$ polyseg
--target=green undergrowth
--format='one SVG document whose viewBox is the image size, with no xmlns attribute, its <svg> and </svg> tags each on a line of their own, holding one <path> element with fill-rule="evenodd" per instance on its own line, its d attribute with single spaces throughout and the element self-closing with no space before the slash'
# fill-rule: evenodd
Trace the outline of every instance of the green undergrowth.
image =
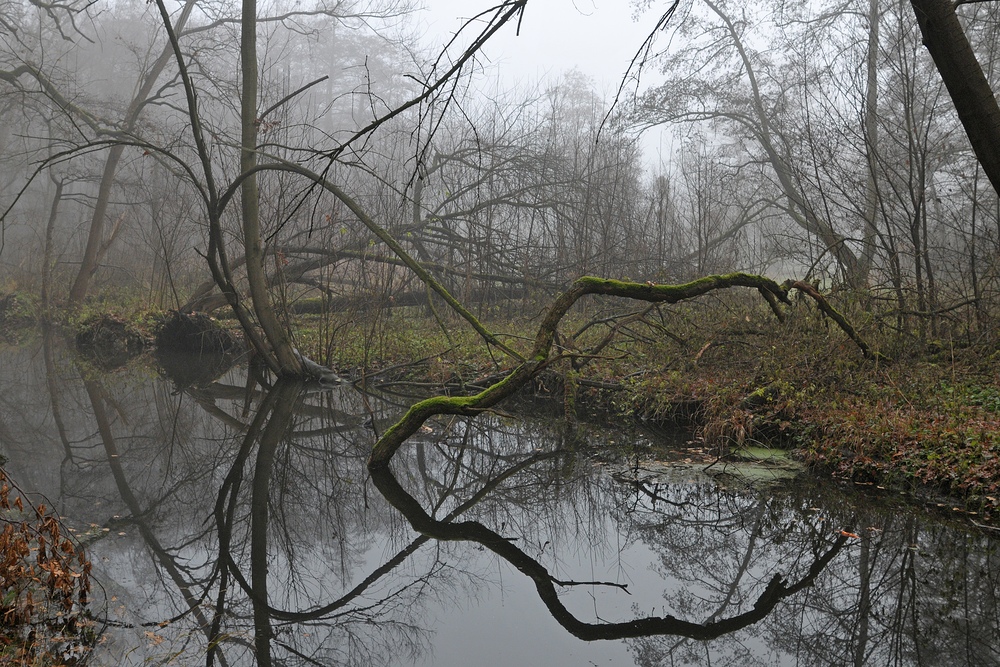
<svg viewBox="0 0 1000 667">
<path fill-rule="evenodd" d="M 374 321 L 363 319 L 310 316 L 299 316 L 294 321 L 295 343 L 304 354 L 346 376 L 354 378 L 379 375 L 384 379 L 407 380 L 438 384 L 472 382 L 513 366 L 514 362 L 509 356 L 487 344 L 467 326 L 453 319 L 439 322 L 416 308 L 399 308 L 387 318 Z M 517 346 L 517 339 L 504 341 Z"/>
<path fill-rule="evenodd" d="M 540 386 L 563 398 L 570 418 L 632 419 L 693 427 L 704 444 L 720 454 L 742 446 L 780 446 L 816 470 L 847 480 L 951 499 L 947 502 L 989 521 L 1000 517 L 1000 380 L 994 370 L 1000 357 L 995 341 L 955 338 L 921 342 L 918 336 L 903 338 L 863 312 L 847 313 L 871 346 L 890 357 L 869 361 L 841 331 L 808 304 L 796 304 L 781 324 L 765 305 L 737 296 L 661 308 L 629 323 L 592 327 L 580 333 L 586 324 L 611 315 L 597 311 L 572 314 L 560 329 L 562 334 Z M 344 368 L 390 369 L 396 367 L 399 377 L 445 383 L 481 378 L 512 368 L 515 362 L 498 355 L 456 322 L 447 337 L 432 320 L 401 316 L 375 346 L 360 335 L 336 350 L 337 364 Z M 527 338 L 534 326 L 502 321 L 489 323 L 496 332 L 514 331 Z M 614 325 L 618 327 L 611 342 L 588 356 Z"/>
<path fill-rule="evenodd" d="M 622 413 L 659 421 L 682 421 L 695 426 L 706 443 L 722 451 L 752 443 L 789 448 L 795 457 L 833 477 L 936 497 L 945 495 L 966 512 L 992 520 L 1000 518 L 1000 379 L 995 370 L 1000 357 L 995 340 L 955 341 L 947 345 L 879 340 L 878 332 L 869 328 L 867 335 L 884 349 L 894 346 L 895 356 L 888 361 L 868 361 L 835 330 L 814 314 L 793 312 L 788 322 L 733 339 L 718 328 L 703 337 L 717 340 L 695 361 L 668 363 L 660 370 L 627 378 L 613 399 Z"/>
</svg>

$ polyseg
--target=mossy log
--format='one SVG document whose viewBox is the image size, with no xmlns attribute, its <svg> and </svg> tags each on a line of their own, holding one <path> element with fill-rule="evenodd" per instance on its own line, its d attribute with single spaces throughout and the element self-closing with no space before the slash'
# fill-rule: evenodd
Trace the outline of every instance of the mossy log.
<svg viewBox="0 0 1000 667">
<path fill-rule="evenodd" d="M 658 303 L 675 303 L 702 295 L 714 290 L 738 287 L 746 287 L 768 292 L 777 300 L 788 304 L 787 290 L 771 279 L 753 274 L 734 273 L 710 276 L 682 285 L 662 285 L 611 280 L 592 277 L 581 277 L 554 301 L 540 325 L 536 334 L 533 350 L 507 377 L 475 395 L 458 397 L 434 397 L 418 402 L 377 441 L 369 460 L 369 468 L 376 469 L 387 465 L 395 452 L 409 436 L 416 432 L 428 418 L 440 414 L 474 415 L 497 404 L 517 391 L 547 365 L 559 323 L 574 304 L 585 295 L 604 295 Z"/>
<path fill-rule="evenodd" d="M 587 295 L 600 295 L 631 299 L 653 303 L 676 303 L 703 295 L 715 290 L 743 287 L 759 290 L 773 311 L 779 302 L 790 306 L 788 295 L 789 286 L 801 287 L 795 281 L 782 285 L 764 276 L 741 273 L 707 276 L 681 285 L 661 285 L 650 282 L 640 283 L 589 277 L 580 277 L 553 302 L 538 328 L 533 349 L 508 376 L 474 395 L 454 397 L 433 397 L 414 404 L 403 417 L 387 430 L 375 444 L 367 466 L 372 470 L 386 467 L 396 450 L 431 417 L 439 414 L 474 415 L 494 406 L 520 389 L 548 364 L 558 326 L 568 311 L 578 300 Z M 877 358 L 847 321 L 822 298 L 810 293 L 824 311 L 836 313 L 835 320 L 855 343 L 866 357 Z"/>
</svg>

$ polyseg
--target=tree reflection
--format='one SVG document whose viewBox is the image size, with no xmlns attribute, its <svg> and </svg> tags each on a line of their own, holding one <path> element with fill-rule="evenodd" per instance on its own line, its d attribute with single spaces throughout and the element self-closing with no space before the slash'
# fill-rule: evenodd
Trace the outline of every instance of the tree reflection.
<svg viewBox="0 0 1000 667">
<path fill-rule="evenodd" d="M 768 498 L 768 524 L 781 530 L 810 524 L 835 530 L 842 526 L 856 526 L 857 536 L 808 589 L 784 602 L 782 613 L 774 614 L 761 623 L 757 636 L 761 643 L 739 642 L 712 645 L 709 657 L 713 665 L 751 665 L 784 662 L 799 665 L 998 665 L 997 630 L 991 623 L 998 613 L 996 571 L 997 550 L 995 542 L 981 536 L 956 533 L 954 526 L 920 522 L 904 508 L 881 507 L 849 493 L 802 484 Z M 709 647 L 691 642 L 644 638 L 631 644 L 638 665 L 655 665 L 705 661 Z M 664 544 L 661 554 L 676 553 L 678 546 L 669 532 L 647 524 L 648 538 Z M 701 558 L 709 558 L 718 545 L 706 544 Z M 781 547 L 793 546 L 793 553 L 803 547 L 783 537 Z M 663 570 L 677 565 L 663 558 Z M 763 555 L 764 562 L 774 562 L 775 556 Z"/>
<path fill-rule="evenodd" d="M 345 417 L 344 411 L 319 412 L 308 402 L 300 384 L 280 382 L 264 394 L 218 493 L 214 512 L 219 542 L 218 585 L 208 644 L 208 665 L 225 658 L 227 646 L 232 647 L 232 626 L 252 622 L 254 658 L 259 665 L 282 664 L 377 664 L 396 651 L 418 653 L 424 632 L 414 619 L 421 587 L 440 569 L 433 561 L 422 575 L 399 577 L 395 570 L 429 540 L 420 536 L 396 552 L 338 597 L 327 594 L 340 575 L 343 585 L 352 579 L 352 570 L 367 564 L 362 545 L 351 545 L 366 514 L 358 505 L 356 485 L 341 485 L 344 473 L 362 464 L 364 445 L 350 453 L 340 440 L 347 434 L 356 438 L 359 419 L 349 415 L 350 430 L 335 422 Z M 323 542 L 340 544 L 339 558 L 330 559 Z M 334 423 L 315 424 L 317 417 Z M 318 513 L 327 523 L 315 523 Z"/>
<path fill-rule="evenodd" d="M 697 639 L 711 639 L 730 633 L 759 621 L 769 614 L 781 601 L 809 586 L 843 547 L 847 538 L 840 536 L 830 544 L 824 543 L 814 549 L 821 551 L 806 572 L 791 584 L 781 575 L 775 573 L 750 610 L 725 618 L 712 618 L 706 622 L 688 621 L 671 615 L 638 617 L 624 622 L 591 623 L 580 620 L 561 603 L 559 587 L 565 587 L 598 583 L 560 580 L 555 577 L 537 560 L 520 549 L 509 539 L 474 521 L 453 522 L 433 519 L 413 497 L 399 483 L 388 466 L 371 470 L 374 483 L 391 504 L 402 513 L 417 531 L 440 540 L 477 542 L 499 556 L 532 579 L 539 596 L 553 617 L 572 634 L 584 640 L 631 638 L 652 635 L 675 635 Z"/>
<path fill-rule="evenodd" d="M 91 538 L 90 549 L 105 562 L 116 559 L 134 572 L 121 581 L 136 601 L 149 600 L 136 622 L 116 622 L 123 630 L 136 629 L 147 642 L 146 660 L 168 655 L 211 664 L 271 663 L 272 653 L 280 663 L 376 664 L 402 652 L 419 653 L 427 631 L 416 623 L 422 587 L 441 570 L 431 554 L 402 575 L 395 570 L 429 541 L 416 537 L 380 564 L 372 558 L 372 546 L 387 539 L 403 542 L 401 525 L 393 526 L 382 506 L 369 509 L 364 488 L 364 463 L 371 441 L 360 428 L 364 420 L 358 400 L 326 410 L 330 394 L 306 394 L 299 385 L 282 383 L 267 391 L 217 382 L 165 391 L 166 383 L 140 389 L 113 376 L 101 379 L 84 368 L 77 383 L 47 383 L 65 395 L 80 392 L 73 433 L 62 440 L 72 452 L 77 483 L 62 491 L 82 499 L 93 494 L 81 478 L 104 469 L 113 483 L 113 495 L 103 495 L 97 504 L 107 508 L 106 531 Z M 205 522 L 207 494 L 216 494 L 214 521 Z M 247 404 L 256 406 L 249 424 L 240 417 Z M 124 662 L 137 659 L 132 648 L 117 657 Z M 112 544 L 115 535 L 138 535 L 142 546 L 126 536 Z M 358 581 L 357 569 L 370 567 L 370 572 Z M 347 589 L 343 595 L 331 594 L 338 586 Z"/>
<path fill-rule="evenodd" d="M 566 641 L 622 638 L 637 664 L 726 664 L 999 664 L 997 543 L 982 535 L 897 507 L 833 490 L 798 484 L 758 491 L 708 478 L 697 470 L 663 467 L 646 475 L 640 466 L 594 465 L 614 458 L 601 441 L 570 440 L 549 423 L 485 415 L 432 419 L 394 455 L 391 467 L 368 474 L 366 463 L 378 425 L 392 422 L 400 408 L 345 387 L 314 393 L 290 383 L 264 389 L 237 370 L 185 387 L 145 373 L 98 374 L 80 366 L 52 338 L 34 352 L 5 357 L 22 386 L 0 385 L 0 437 L 16 478 L 52 496 L 61 514 L 77 522 L 95 568 L 129 612 L 112 616 L 105 663 L 254 664 L 409 664 L 423 660 L 444 634 L 437 618 L 488 600 L 509 566 L 528 587 L 501 583 L 542 602 L 536 609 L 564 627 Z"/>
</svg>

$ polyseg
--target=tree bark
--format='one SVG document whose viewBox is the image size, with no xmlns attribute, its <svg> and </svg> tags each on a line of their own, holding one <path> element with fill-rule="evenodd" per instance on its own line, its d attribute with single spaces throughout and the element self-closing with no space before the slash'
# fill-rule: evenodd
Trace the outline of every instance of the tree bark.
<svg viewBox="0 0 1000 667">
<path fill-rule="evenodd" d="M 303 372 L 302 364 L 291 343 L 287 329 L 280 323 L 271 303 L 265 271 L 259 216 L 259 194 L 256 167 L 257 163 L 256 146 L 258 134 L 257 102 L 258 86 L 258 69 L 256 43 L 257 12 L 256 0 L 244 0 L 241 24 L 241 65 L 242 79 L 241 108 L 242 142 L 240 156 L 241 173 L 247 174 L 241 185 L 241 200 L 247 280 L 254 312 L 277 361 L 280 376 L 301 377 Z"/>
<path fill-rule="evenodd" d="M 62 199 L 65 181 L 60 178 L 52 178 L 55 185 L 55 190 L 46 229 L 43 253 L 41 298 L 45 321 L 49 322 L 51 315 L 50 309 L 52 261 L 52 242 L 53 232 L 58 216 L 59 205 Z"/>
<path fill-rule="evenodd" d="M 877 218 L 879 207 L 879 197 L 877 177 L 879 137 L 878 128 L 878 103 L 879 99 L 878 68 L 880 14 L 878 0 L 869 0 L 869 30 L 866 54 L 865 126 L 865 142 L 868 171 L 865 190 L 864 229 L 864 243 L 859 262 L 866 277 L 873 263 L 877 233 Z"/>
<path fill-rule="evenodd" d="M 82 303 L 88 290 L 91 279 L 98 269 L 100 260 L 100 248 L 103 242 L 104 224 L 117 168 L 124 149 L 124 145 L 114 145 L 110 149 L 103 171 L 89 229 L 87 242 L 79 270 L 69 293 L 69 301 L 74 304 Z"/>
<path fill-rule="evenodd" d="M 956 13 L 956 5 L 949 0 L 910 0 L 926 46 L 948 91 L 977 158 L 996 191 L 1000 194 L 1000 108 Z"/>
</svg>

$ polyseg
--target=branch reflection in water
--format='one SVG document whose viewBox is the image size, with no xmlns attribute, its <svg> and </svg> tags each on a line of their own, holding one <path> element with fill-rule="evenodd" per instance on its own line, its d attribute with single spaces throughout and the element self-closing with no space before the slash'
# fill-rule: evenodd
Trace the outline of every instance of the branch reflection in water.
<svg viewBox="0 0 1000 667">
<path fill-rule="evenodd" d="M 62 516 L 111 529 L 88 536 L 88 552 L 116 600 L 102 664 L 471 664 L 497 664 L 606 662 L 724 664 L 999 664 L 996 544 L 987 537 L 901 507 L 885 506 L 831 488 L 799 483 L 757 491 L 728 480 L 725 485 L 690 467 L 626 465 L 599 431 L 572 441 L 546 421 L 485 416 L 433 420 L 370 479 L 365 464 L 375 434 L 403 409 L 344 387 L 317 394 L 287 383 L 265 390 L 233 370 L 221 380 L 186 388 L 126 371 L 104 376 L 82 368 L 49 341 L 40 353 L 7 354 L 4 361 L 35 383 L 2 395 L 8 469 L 54 498 Z M 41 471 L 63 457 L 57 480 Z"/>
</svg>

